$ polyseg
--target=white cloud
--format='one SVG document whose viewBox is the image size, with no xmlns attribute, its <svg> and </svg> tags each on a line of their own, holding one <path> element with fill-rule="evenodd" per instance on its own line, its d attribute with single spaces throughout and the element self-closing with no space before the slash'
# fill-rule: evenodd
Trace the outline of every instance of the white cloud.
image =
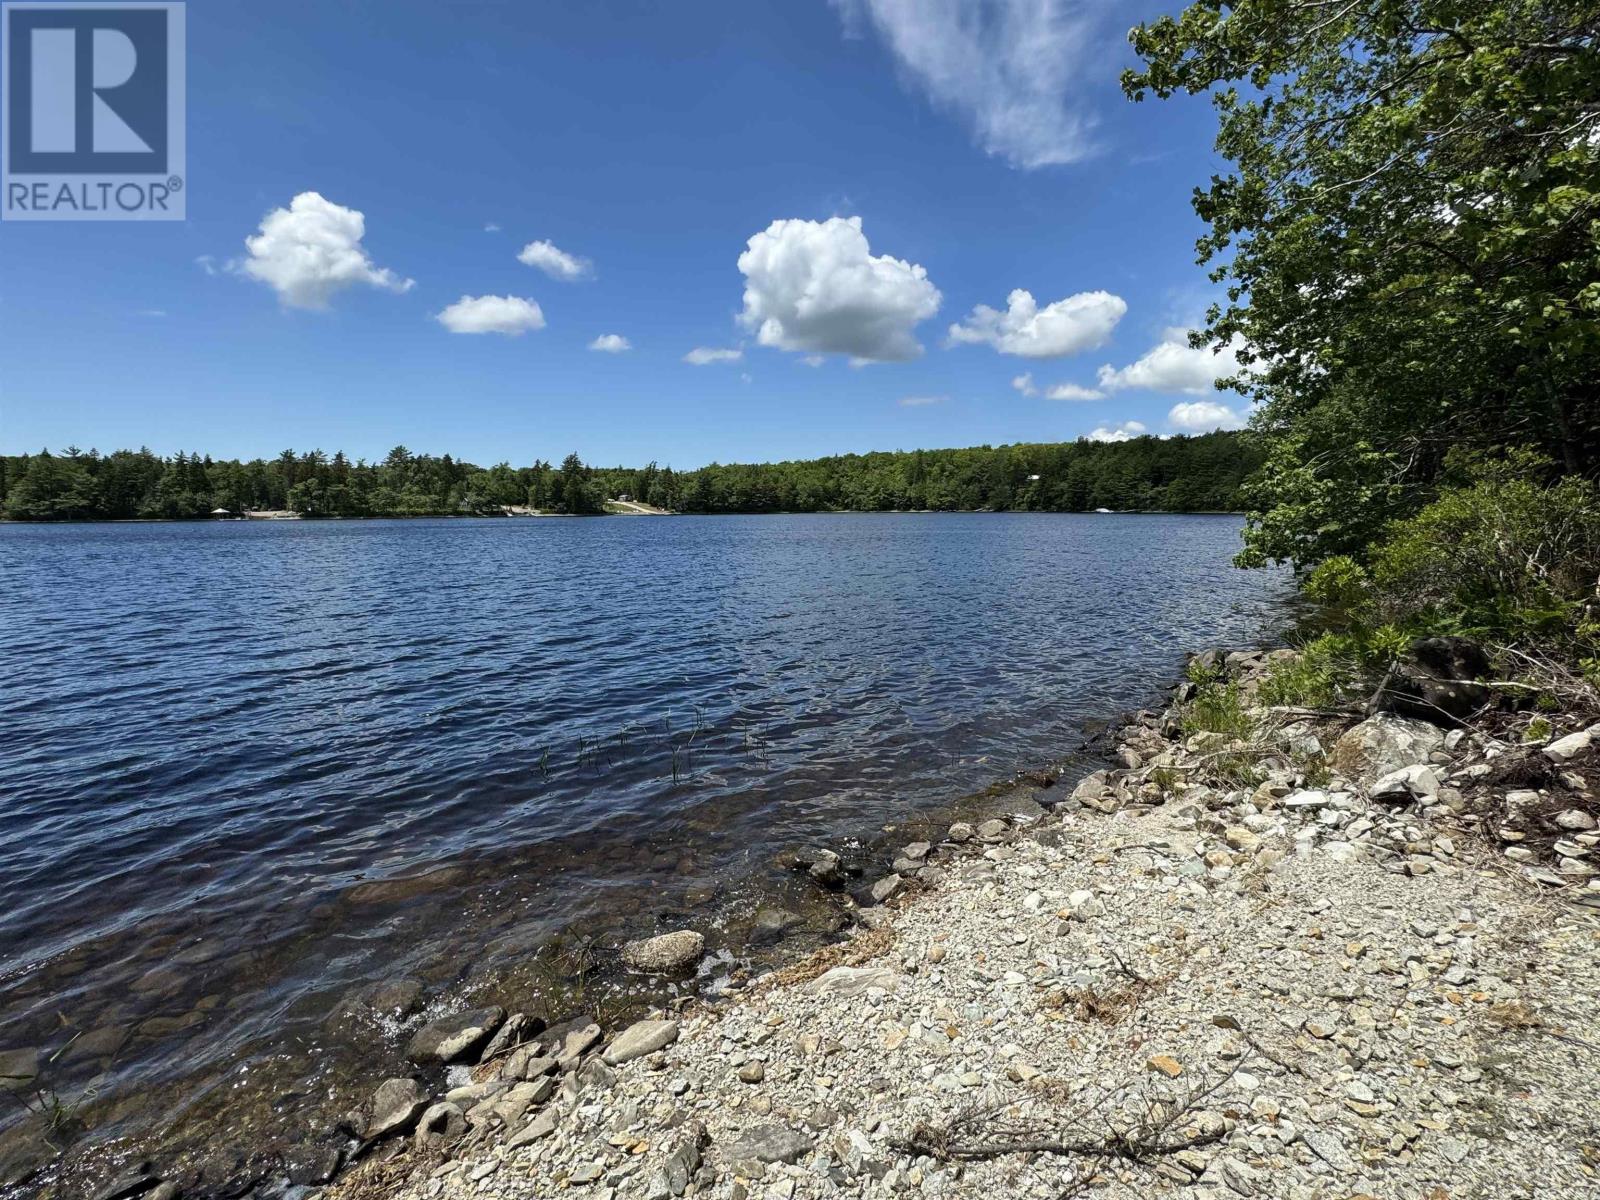
<svg viewBox="0 0 1600 1200">
<path fill-rule="evenodd" d="M 1140 422 L 1131 420 L 1113 428 L 1109 428 L 1103 425 L 1098 427 L 1085 436 L 1089 441 L 1105 443 L 1118 443 L 1130 441 L 1147 433 L 1146 427 Z"/>
<path fill-rule="evenodd" d="M 626 352 L 632 349 L 631 342 L 624 336 L 613 333 L 609 333 L 598 336 L 589 344 L 588 348 L 593 351 L 615 354 Z"/>
<path fill-rule="evenodd" d="M 209 276 L 217 276 L 219 272 L 214 256 L 207 254 L 202 254 L 195 259 L 195 263 Z"/>
<path fill-rule="evenodd" d="M 487 295 L 475 297 L 463 295 L 458 301 L 436 314 L 436 319 L 453 333 L 472 334 L 494 333 L 510 336 L 519 336 L 529 330 L 537 330 L 545 327 L 545 319 L 537 302 L 522 297 Z"/>
<path fill-rule="evenodd" d="M 800 361 L 806 366 L 813 368 L 818 368 L 824 365 L 826 360 L 824 356 L 816 354 L 805 355 Z"/>
<path fill-rule="evenodd" d="M 316 192 L 304 192 L 294 197 L 288 208 L 273 209 L 262 221 L 257 235 L 246 238 L 247 258 L 229 265 L 232 270 L 272 286 L 285 306 L 312 309 L 325 309 L 333 295 L 357 283 L 396 292 L 407 292 L 415 283 L 373 263 L 361 243 L 365 230 L 364 213 L 330 202 Z"/>
<path fill-rule="evenodd" d="M 691 365 L 699 366 L 738 361 L 742 359 L 742 349 L 697 347 L 683 356 L 682 361 Z"/>
<path fill-rule="evenodd" d="M 889 256 L 873 256 L 859 217 L 833 218 L 820 222 L 800 219 L 776 220 L 766 230 L 751 237 L 736 265 L 746 279 L 740 323 L 755 331 L 760 344 L 786 350 L 849 355 L 856 363 L 913 359 L 923 351 L 911 332 L 916 324 L 936 314 L 942 297 L 922 267 Z"/>
<path fill-rule="evenodd" d="M 498 224 L 493 222 L 489 222 L 484 225 L 484 232 L 489 233 L 497 233 L 501 231 L 501 226 Z"/>
<path fill-rule="evenodd" d="M 1219 429 L 1239 429 L 1246 424 L 1245 418 L 1228 406 L 1215 401 L 1199 400 L 1175 404 L 1168 413 L 1168 422 L 1176 428 L 1188 432 L 1209 432 Z"/>
<path fill-rule="evenodd" d="M 1117 16 L 1117 5 L 1068 4 L 1057 0 L 831 0 L 844 18 L 847 36 L 869 23 L 888 47 L 903 75 L 924 92 L 935 106 L 962 117 L 981 149 L 1018 167 L 1029 168 L 1079 161 L 1092 150 L 1090 130 L 1094 122 L 1077 98 L 1082 82 L 1104 76 L 1096 57 L 1111 31 L 1120 36 L 1129 21 Z"/>
<path fill-rule="evenodd" d="M 1039 308 L 1031 293 L 1021 288 L 1010 292 L 1005 313 L 980 303 L 965 321 L 951 326 L 948 333 L 952 344 L 989 344 L 1000 353 L 1033 358 L 1063 357 L 1102 346 L 1128 309 L 1124 299 L 1104 291 L 1082 292 Z"/>
<path fill-rule="evenodd" d="M 1105 398 L 1105 393 L 1099 390 L 1085 387 L 1072 383 L 1063 383 L 1052 386 L 1042 393 L 1046 399 L 1073 401 L 1093 401 Z M 1031 373 L 1025 373 L 1013 378 L 1010 385 L 1025 396 L 1035 397 L 1042 394 L 1035 384 Z"/>
<path fill-rule="evenodd" d="M 907 396 L 898 401 L 899 405 L 905 407 L 920 407 L 937 405 L 945 402 L 947 397 L 940 395 L 932 396 Z"/>
<path fill-rule="evenodd" d="M 148 308 L 140 310 L 138 315 L 149 318 L 164 318 L 168 316 L 168 311 L 157 308 Z"/>
<path fill-rule="evenodd" d="M 594 270 L 591 260 L 566 253 L 545 239 L 528 243 L 518 254 L 518 260 L 526 265 L 539 269 L 552 278 L 566 282 L 576 281 L 591 276 Z"/>
<path fill-rule="evenodd" d="M 1194 348 L 1188 344 L 1188 330 L 1182 327 L 1172 327 L 1163 332 L 1162 341 L 1135 362 L 1119 369 L 1105 364 L 1098 372 L 1100 386 L 1104 391 L 1141 390 L 1198 395 L 1214 392 L 1216 380 L 1234 375 L 1244 368 L 1236 357 L 1243 348 L 1242 340 L 1237 339 L 1217 354 L 1210 347 Z"/>
</svg>

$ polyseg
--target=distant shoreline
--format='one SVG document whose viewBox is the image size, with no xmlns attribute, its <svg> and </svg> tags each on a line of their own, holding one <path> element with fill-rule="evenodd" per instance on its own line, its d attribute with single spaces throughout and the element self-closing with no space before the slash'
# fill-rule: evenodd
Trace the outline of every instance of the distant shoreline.
<svg viewBox="0 0 1600 1200">
<path fill-rule="evenodd" d="M 718 517 L 809 516 L 1004 515 L 1140 517 L 1145 516 L 1215 516 L 1244 517 L 1246 512 L 1227 510 L 1121 510 L 1100 512 L 1093 510 L 957 509 L 819 509 L 815 510 L 758 510 L 723 512 L 608 512 L 583 514 L 549 512 L 385 514 L 366 516 L 307 516 L 295 513 L 249 514 L 228 517 L 74 518 L 31 520 L 0 517 L 0 525 L 43 526 L 118 524 L 265 524 L 285 522 L 330 523 L 380 521 L 454 520 L 585 519 L 612 517 L 636 517 L 655 516 L 695 518 Z"/>
</svg>

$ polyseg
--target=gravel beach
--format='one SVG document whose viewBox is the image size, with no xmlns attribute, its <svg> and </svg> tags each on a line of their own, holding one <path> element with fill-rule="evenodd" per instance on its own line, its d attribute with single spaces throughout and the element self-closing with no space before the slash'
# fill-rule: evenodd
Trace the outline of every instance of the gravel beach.
<svg viewBox="0 0 1600 1200">
<path fill-rule="evenodd" d="M 1326 1199 L 1600 1196 L 1600 890 L 1586 864 L 1596 839 L 1591 736 L 1580 729 L 1530 749 L 1387 715 L 1367 719 L 1253 709 L 1254 733 L 1242 741 L 1180 735 L 1170 713 L 1145 714 L 1122 732 L 1118 768 L 1089 776 L 1045 815 L 953 825 L 945 841 L 902 848 L 853 938 L 715 1001 L 693 1000 L 610 1037 L 584 1023 L 507 1040 L 444 1098 L 406 1091 L 399 1115 L 328 1195 L 515 1200 L 541 1196 L 775 1198 L 900 1195 L 1014 1197 L 1200 1195 Z M 1545 788 L 1499 786 L 1507 762 L 1539 759 Z M 1262 656 L 1231 656 L 1227 669 L 1248 682 Z M 1221 754 L 1236 773 L 1230 788 L 1209 772 Z M 685 936 L 654 951 L 695 948 Z"/>
</svg>

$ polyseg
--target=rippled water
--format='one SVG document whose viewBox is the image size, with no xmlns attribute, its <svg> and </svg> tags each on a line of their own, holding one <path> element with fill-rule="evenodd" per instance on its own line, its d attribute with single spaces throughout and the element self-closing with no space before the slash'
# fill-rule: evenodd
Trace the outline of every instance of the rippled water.
<svg viewBox="0 0 1600 1200">
<path fill-rule="evenodd" d="M 0 812 L 0 1047 L 68 1048 L 49 1068 L 63 1092 L 94 1079 L 96 1137 L 234 1119 L 243 1067 L 273 1082 L 264 1124 L 293 1096 L 328 1090 L 320 1073 L 355 1044 L 332 1017 L 351 987 L 406 971 L 440 992 L 502 992 L 539 945 L 575 922 L 619 938 L 737 891 L 786 842 L 861 836 L 1071 750 L 1085 720 L 1146 701 L 1192 647 L 1253 641 L 1274 625 L 1284 581 L 1230 568 L 1237 518 L 974 514 L 93 525 L 0 527 Z"/>
</svg>

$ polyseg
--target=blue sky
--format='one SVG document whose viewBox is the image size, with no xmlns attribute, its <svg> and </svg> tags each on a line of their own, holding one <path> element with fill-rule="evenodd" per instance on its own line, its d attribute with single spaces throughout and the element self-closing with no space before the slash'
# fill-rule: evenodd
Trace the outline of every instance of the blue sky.
<svg viewBox="0 0 1600 1200">
<path fill-rule="evenodd" d="M 580 455 L 594 463 L 754 461 L 856 451 L 1197 430 L 1238 423 L 1241 401 L 1207 386 L 1218 365 L 1175 343 L 1172 330 L 1197 321 L 1214 292 L 1194 262 L 1190 191 L 1217 169 L 1205 101 L 1126 103 L 1118 89 L 1129 24 L 1177 4 L 920 0 L 556 4 L 192 0 L 188 7 L 188 221 L 0 223 L 0 450 L 137 446 L 247 457 L 315 447 L 375 458 L 395 444 L 487 462 Z M 604 334 L 627 340 L 625 351 L 591 349 Z"/>
</svg>

